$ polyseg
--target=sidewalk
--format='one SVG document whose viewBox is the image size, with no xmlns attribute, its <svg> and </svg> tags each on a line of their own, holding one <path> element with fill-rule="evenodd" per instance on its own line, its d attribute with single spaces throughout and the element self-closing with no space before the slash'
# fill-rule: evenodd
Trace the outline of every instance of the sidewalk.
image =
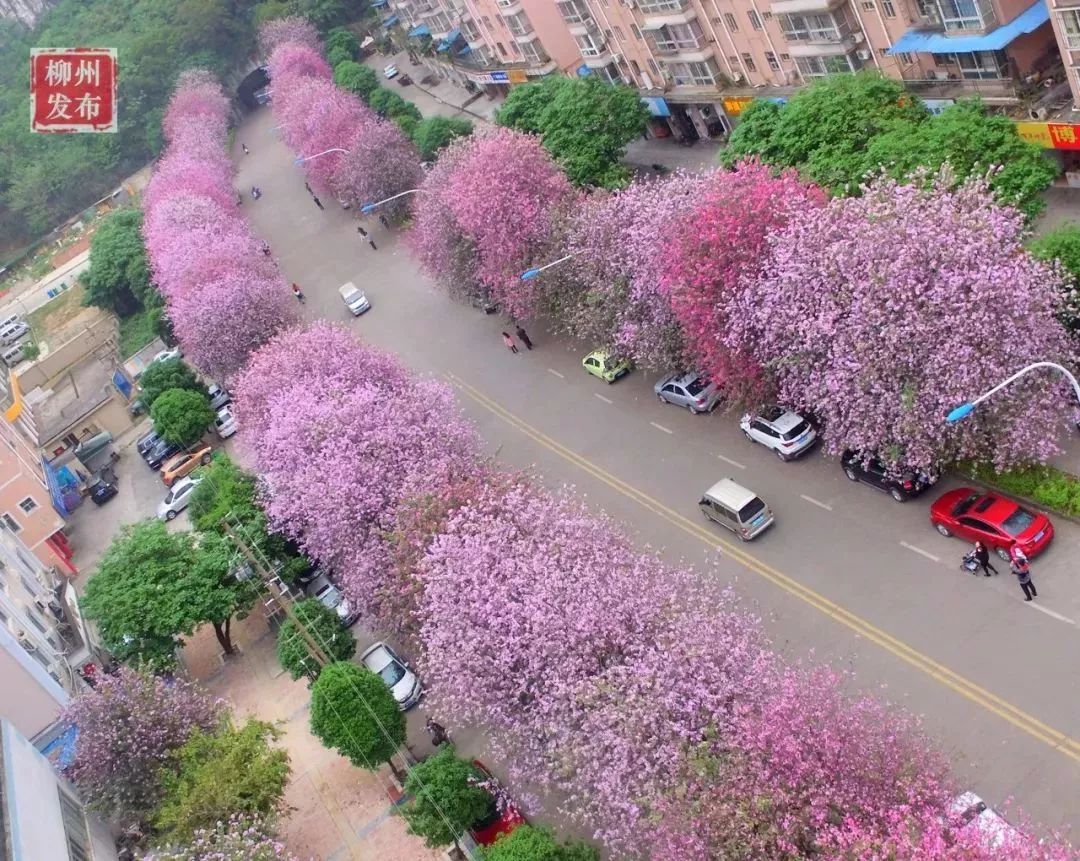
<svg viewBox="0 0 1080 861">
<path fill-rule="evenodd" d="M 56 295 L 74 285 L 79 275 L 89 268 L 89 249 L 87 248 L 34 284 L 26 289 L 17 293 L 13 290 L 0 305 L 0 314 L 5 315 L 16 312 L 21 316 L 25 316 L 50 302 Z M 54 291 L 54 295 L 48 295 Z"/>
<path fill-rule="evenodd" d="M 373 69 L 378 76 L 380 85 L 396 93 L 406 100 L 413 102 L 424 116 L 462 117 L 476 123 L 493 123 L 496 111 L 501 103 L 501 99 L 492 99 L 485 95 L 470 93 L 462 87 L 450 81 L 438 77 L 421 64 L 413 65 L 405 51 L 388 56 L 375 53 L 366 59 L 363 64 Z M 398 78 L 387 80 L 383 75 L 383 68 L 392 62 L 399 70 Z M 405 86 L 399 85 L 398 80 L 401 75 L 408 75 L 414 83 Z M 421 80 L 429 74 L 433 80 L 429 83 L 421 85 Z"/>
<path fill-rule="evenodd" d="M 232 636 L 241 653 L 223 664 L 214 632 L 206 625 L 184 647 L 182 660 L 192 678 L 229 703 L 240 721 L 249 716 L 276 723 L 283 733 L 280 744 L 288 751 L 293 772 L 284 799 L 289 808 L 279 828 L 284 844 L 303 861 L 345 861 L 350 858 L 376 861 L 440 861 L 444 853 L 426 848 L 422 840 L 407 833 L 404 820 L 395 815 L 387 790 L 386 774 L 378 775 L 353 767 L 346 759 L 327 749 L 309 731 L 310 692 L 305 682 L 292 680 L 282 669 L 275 658 L 275 635 L 258 609 L 246 619 L 233 621 Z"/>
</svg>

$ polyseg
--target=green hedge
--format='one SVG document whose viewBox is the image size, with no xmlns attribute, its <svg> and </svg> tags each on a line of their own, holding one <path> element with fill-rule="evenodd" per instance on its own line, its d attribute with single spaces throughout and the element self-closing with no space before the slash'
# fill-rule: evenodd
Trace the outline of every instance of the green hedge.
<svg viewBox="0 0 1080 861">
<path fill-rule="evenodd" d="M 1046 508 L 1067 515 L 1080 516 L 1080 478 L 1049 466 L 1033 466 L 1000 473 L 988 466 L 976 467 L 970 464 L 961 464 L 959 471 L 1007 493 L 1025 497 Z"/>
</svg>

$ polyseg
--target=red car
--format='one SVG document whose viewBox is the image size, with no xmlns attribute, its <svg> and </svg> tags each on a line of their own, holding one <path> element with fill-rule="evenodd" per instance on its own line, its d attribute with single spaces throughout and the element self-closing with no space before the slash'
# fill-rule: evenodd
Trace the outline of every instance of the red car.
<svg viewBox="0 0 1080 861">
<path fill-rule="evenodd" d="M 1031 512 L 1009 499 L 994 493 L 983 493 L 971 488 L 960 488 L 945 493 L 932 504 L 930 514 L 931 522 L 940 533 L 946 537 L 954 535 L 972 542 L 980 540 L 1007 561 L 1010 547 L 1016 542 L 1030 559 L 1042 552 L 1052 540 L 1054 532 L 1051 522 L 1044 514 Z"/>
<path fill-rule="evenodd" d="M 484 775 L 484 779 L 478 782 L 492 797 L 492 805 L 490 814 L 470 828 L 469 832 L 476 842 L 483 846 L 491 846 L 500 836 L 510 833 L 526 822 L 525 818 L 512 802 L 508 793 L 490 771 L 478 759 L 471 762 L 475 769 Z"/>
</svg>

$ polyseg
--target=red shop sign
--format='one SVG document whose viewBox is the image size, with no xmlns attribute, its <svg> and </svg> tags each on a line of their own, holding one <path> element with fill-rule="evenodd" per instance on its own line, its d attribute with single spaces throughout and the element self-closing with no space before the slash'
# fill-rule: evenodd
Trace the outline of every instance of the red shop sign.
<svg viewBox="0 0 1080 861">
<path fill-rule="evenodd" d="M 117 71 L 116 48 L 33 48 L 31 52 L 31 113 L 32 131 L 42 133 L 117 132 Z"/>
</svg>

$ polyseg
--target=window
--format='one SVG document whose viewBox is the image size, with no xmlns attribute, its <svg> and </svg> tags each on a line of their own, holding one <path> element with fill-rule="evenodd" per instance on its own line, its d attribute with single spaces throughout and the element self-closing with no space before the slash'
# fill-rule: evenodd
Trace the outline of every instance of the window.
<svg viewBox="0 0 1080 861">
<path fill-rule="evenodd" d="M 756 72 L 756 66 L 751 54 L 747 53 L 741 54 L 744 65 L 749 72 Z"/>
<path fill-rule="evenodd" d="M 863 10 L 868 11 L 874 11 L 875 7 L 875 3 L 871 0 L 865 0 L 861 3 Z"/>
<path fill-rule="evenodd" d="M 699 23 L 695 19 L 687 24 L 669 24 L 662 27 L 657 31 L 654 37 L 654 47 L 657 53 L 674 53 L 680 50 L 696 49 L 702 45 L 704 40 L 704 34 Z"/>
<path fill-rule="evenodd" d="M 636 24 L 631 24 L 631 31 L 634 37 L 639 40 L 643 39 L 642 33 Z"/>
<path fill-rule="evenodd" d="M 591 33 L 573 36 L 578 47 L 580 52 L 583 57 L 592 57 L 599 56 L 603 50 L 603 46 L 602 42 L 598 42 Z"/>
<path fill-rule="evenodd" d="M 896 12 L 894 0 L 882 0 L 882 8 L 886 18 L 896 18 Z"/>
<path fill-rule="evenodd" d="M 1065 36 L 1065 40 L 1069 48 L 1080 48 L 1080 9 L 1068 9 L 1059 11 L 1059 21 L 1063 32 Z"/>
<path fill-rule="evenodd" d="M 977 0 L 938 0 L 938 8 L 945 31 L 972 29 L 982 29 L 992 22 L 992 11 L 987 6 L 985 19 Z"/>
<path fill-rule="evenodd" d="M 64 831 L 68 846 L 70 861 L 91 861 L 90 843 L 83 809 L 81 805 L 58 785 L 57 790 L 60 803 Z"/>
<path fill-rule="evenodd" d="M 761 30 L 763 26 L 761 19 L 756 10 L 750 9 L 747 13 L 752 29 L 757 30 Z"/>
<path fill-rule="evenodd" d="M 842 34 L 835 18 L 830 14 L 809 14 L 805 15 L 781 15 L 781 25 L 785 38 L 789 41 L 828 42 L 839 42 L 842 38 Z"/>
<path fill-rule="evenodd" d="M 663 78 L 660 68 L 654 59 L 648 58 L 647 62 L 650 70 L 657 78 Z"/>
<path fill-rule="evenodd" d="M 626 37 L 624 31 L 618 26 L 613 26 L 613 29 L 616 39 L 620 41 L 625 41 Z"/>
<path fill-rule="evenodd" d="M 583 0 L 561 0 L 557 4 L 558 9 L 564 21 L 569 24 L 580 24 L 585 23 L 591 20 L 586 6 Z"/>
<path fill-rule="evenodd" d="M 728 60 L 729 64 L 734 68 L 739 68 L 739 58 L 734 55 L 729 55 Z"/>
<path fill-rule="evenodd" d="M 497 45 L 497 48 L 501 56 L 506 57 L 507 53 L 506 49 L 500 41 Z"/>
<path fill-rule="evenodd" d="M 526 61 L 538 66 L 546 64 L 550 59 L 537 40 L 533 40 L 521 46 L 521 53 Z"/>
<path fill-rule="evenodd" d="M 718 71 L 712 60 L 700 62 L 690 62 L 669 64 L 668 68 L 676 86 L 715 86 L 718 76 Z"/>
<path fill-rule="evenodd" d="M 790 60 L 790 55 L 786 53 L 782 53 L 780 56 L 781 60 L 786 62 Z"/>
<path fill-rule="evenodd" d="M 795 64 L 801 75 L 806 78 L 821 77 L 829 74 L 853 72 L 855 69 L 849 57 L 845 55 L 817 57 L 795 57 Z"/>
<path fill-rule="evenodd" d="M 765 53 L 766 60 L 768 65 L 771 70 L 776 71 L 780 71 L 780 66 L 775 54 L 771 51 Z"/>
<path fill-rule="evenodd" d="M 19 506 L 22 511 L 28 514 L 35 510 L 38 506 L 36 502 L 33 498 L 29 496 L 20 501 Z"/>
<path fill-rule="evenodd" d="M 913 62 L 913 54 L 905 52 L 902 52 L 897 54 L 898 57 L 903 64 L 907 65 L 911 65 Z"/>
<path fill-rule="evenodd" d="M 727 28 L 732 32 L 738 32 L 738 26 L 735 18 L 732 13 L 724 13 L 723 16 Z"/>
<path fill-rule="evenodd" d="M 676 12 L 683 11 L 686 4 L 686 0 L 639 0 L 638 7 L 643 13 Z"/>
<path fill-rule="evenodd" d="M 1001 51 L 980 51 L 955 55 L 955 63 L 960 67 L 962 77 L 969 80 L 982 79 L 998 79 L 1008 76 L 1002 72 L 1006 67 L 1006 57 Z"/>
<path fill-rule="evenodd" d="M 21 531 L 21 525 L 12 517 L 10 513 L 4 512 L 1 517 L 4 526 L 14 533 Z"/>
<path fill-rule="evenodd" d="M 533 28 L 527 16 L 523 11 L 518 13 L 505 17 L 505 21 L 510 32 L 515 36 L 525 36 L 532 32 Z"/>
<path fill-rule="evenodd" d="M 610 84 L 619 84 L 623 83 L 622 77 L 616 65 L 612 63 L 594 72 L 600 77 L 600 79 Z"/>
<path fill-rule="evenodd" d="M 636 77 L 640 77 L 643 73 L 640 64 L 635 60 L 631 60 L 631 66 Z"/>
</svg>

